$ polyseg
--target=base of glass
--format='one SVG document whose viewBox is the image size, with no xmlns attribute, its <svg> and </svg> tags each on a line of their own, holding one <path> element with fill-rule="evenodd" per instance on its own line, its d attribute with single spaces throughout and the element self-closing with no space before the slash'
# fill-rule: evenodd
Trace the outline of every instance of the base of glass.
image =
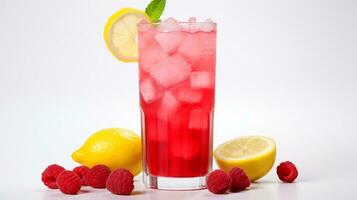
<svg viewBox="0 0 357 200">
<path fill-rule="evenodd" d="M 194 177 L 187 177 L 189 178 L 181 177 L 183 178 L 177 177 L 170 177 L 154 176 L 144 173 L 143 174 L 143 181 L 145 186 L 149 188 L 152 188 L 162 190 L 194 190 L 205 189 L 206 187 L 206 176 Z"/>
</svg>

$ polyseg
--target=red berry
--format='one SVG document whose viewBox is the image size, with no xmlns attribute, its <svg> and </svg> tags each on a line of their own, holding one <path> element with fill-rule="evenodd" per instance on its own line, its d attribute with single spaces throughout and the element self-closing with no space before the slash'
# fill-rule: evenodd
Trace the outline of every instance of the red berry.
<svg viewBox="0 0 357 200">
<path fill-rule="evenodd" d="M 80 177 L 82 181 L 82 185 L 86 185 L 84 181 L 84 177 L 87 173 L 89 170 L 89 168 L 85 166 L 79 166 L 75 167 L 72 171 L 73 171 Z"/>
<path fill-rule="evenodd" d="M 49 166 L 42 172 L 41 178 L 42 182 L 49 188 L 53 189 L 57 189 L 58 187 L 56 183 L 57 178 L 60 173 L 65 170 L 63 167 L 56 164 L 53 164 Z"/>
<path fill-rule="evenodd" d="M 81 187 L 81 180 L 80 178 L 75 172 L 66 170 L 62 172 L 61 172 L 58 177 L 57 180 L 57 184 L 61 192 L 65 194 L 77 194 Z"/>
<path fill-rule="evenodd" d="M 297 177 L 298 175 L 298 171 L 296 167 L 292 162 L 288 161 L 284 162 L 282 162 L 277 168 L 277 173 L 280 180 L 284 182 L 290 183 L 294 181 Z"/>
<path fill-rule="evenodd" d="M 111 193 L 121 195 L 130 195 L 134 188 L 134 183 L 133 178 L 134 178 L 130 171 L 129 171 L 125 169 L 118 169 L 114 171 L 109 175 L 109 176 L 106 183 L 106 187 Z"/>
<path fill-rule="evenodd" d="M 243 190 L 250 186 L 250 180 L 243 170 L 237 167 L 233 167 L 235 168 L 232 168 L 229 174 L 229 175 L 231 178 L 231 184 L 230 191 L 235 192 Z"/>
<path fill-rule="evenodd" d="M 207 179 L 207 187 L 210 192 L 217 194 L 222 194 L 224 193 L 230 188 L 231 180 L 230 176 L 222 170 L 218 169 L 210 173 Z"/>
<path fill-rule="evenodd" d="M 107 179 L 110 174 L 110 170 L 107 166 L 103 165 L 95 165 L 95 166 L 88 170 L 87 174 L 85 175 L 84 180 L 85 184 L 91 186 L 95 188 L 105 188 Z"/>
</svg>

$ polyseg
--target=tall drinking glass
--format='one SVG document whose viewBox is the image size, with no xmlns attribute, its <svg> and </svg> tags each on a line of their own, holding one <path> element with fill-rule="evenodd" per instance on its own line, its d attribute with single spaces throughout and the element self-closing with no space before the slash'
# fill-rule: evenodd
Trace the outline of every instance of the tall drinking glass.
<svg viewBox="0 0 357 200">
<path fill-rule="evenodd" d="M 163 22 L 155 24 L 138 23 L 139 65 L 139 77 L 141 116 L 144 184 L 148 187 L 160 189 L 177 190 L 200 189 L 206 187 L 206 175 L 210 172 L 212 163 L 212 144 L 215 85 L 216 41 L 216 24 L 212 22 Z"/>
</svg>

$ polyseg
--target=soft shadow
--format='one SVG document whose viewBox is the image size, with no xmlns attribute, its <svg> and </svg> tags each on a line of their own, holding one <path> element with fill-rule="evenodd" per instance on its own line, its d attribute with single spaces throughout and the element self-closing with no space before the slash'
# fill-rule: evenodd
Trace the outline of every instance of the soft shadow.
<svg viewBox="0 0 357 200">
<path fill-rule="evenodd" d="M 208 191 L 201 196 L 207 197 L 211 197 L 212 199 L 216 199 L 221 197 L 222 198 L 226 198 L 226 194 L 227 195 L 231 194 L 228 192 L 221 194 L 214 194 L 210 192 L 207 190 Z"/>
<path fill-rule="evenodd" d="M 147 191 L 135 191 L 135 190 L 130 194 L 134 196 L 139 195 L 143 195 L 147 193 Z"/>
<path fill-rule="evenodd" d="M 316 181 L 315 179 L 314 181 L 310 179 L 302 178 L 300 180 L 299 176 L 293 183 L 307 183 Z"/>
<path fill-rule="evenodd" d="M 296 200 L 300 199 L 299 196 L 299 186 L 298 182 L 290 183 L 282 183 L 282 182 L 278 184 L 277 190 L 277 194 L 279 198 L 279 199 L 283 199 Z"/>
<path fill-rule="evenodd" d="M 313 182 L 309 179 L 298 179 L 291 183 L 287 183 L 283 182 L 278 179 L 276 180 L 263 180 L 253 181 L 252 184 L 261 185 L 279 184 L 291 184 L 302 183 Z"/>
<path fill-rule="evenodd" d="M 266 180 L 260 180 L 256 181 L 253 181 L 252 184 L 256 184 L 259 185 L 266 184 L 264 185 L 269 184 L 275 184 L 279 182 L 280 181 Z"/>
<path fill-rule="evenodd" d="M 257 189 L 253 186 L 248 187 L 250 188 L 244 190 L 233 192 L 228 192 L 231 193 L 243 193 L 241 194 L 246 193 L 248 192 Z"/>
<path fill-rule="evenodd" d="M 89 192 L 92 192 L 87 189 L 82 189 L 77 193 L 80 194 L 91 193 Z"/>
</svg>

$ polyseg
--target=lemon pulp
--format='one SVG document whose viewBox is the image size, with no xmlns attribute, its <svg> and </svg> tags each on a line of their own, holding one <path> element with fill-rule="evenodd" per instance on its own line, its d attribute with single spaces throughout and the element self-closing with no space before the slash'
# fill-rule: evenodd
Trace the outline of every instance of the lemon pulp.
<svg viewBox="0 0 357 200">
<path fill-rule="evenodd" d="M 228 173 L 233 167 L 238 167 L 244 170 L 249 178 L 253 181 L 258 179 L 262 177 L 268 173 L 271 169 L 274 164 L 276 155 L 276 146 L 274 141 L 270 138 L 263 136 L 245 136 L 228 141 L 218 146 L 214 152 L 214 157 L 219 167 Z"/>
</svg>

